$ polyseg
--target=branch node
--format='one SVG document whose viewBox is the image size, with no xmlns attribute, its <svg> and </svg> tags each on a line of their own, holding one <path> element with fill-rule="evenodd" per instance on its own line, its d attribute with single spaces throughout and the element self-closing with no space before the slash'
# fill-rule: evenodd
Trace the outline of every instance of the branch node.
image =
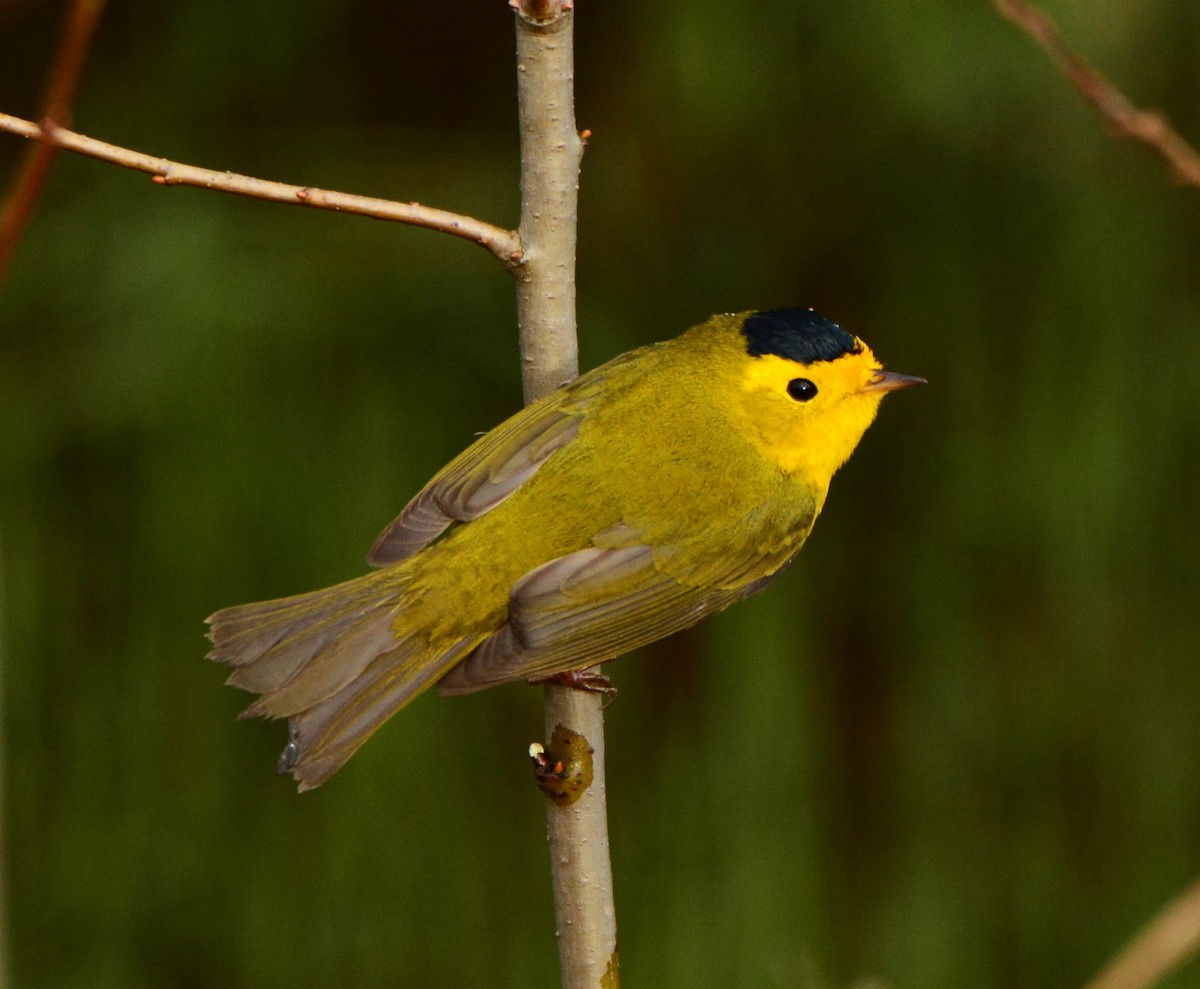
<svg viewBox="0 0 1200 989">
<path fill-rule="evenodd" d="M 543 34 L 556 32 L 565 26 L 564 16 L 573 11 L 573 3 L 569 0 L 510 0 L 509 4 L 520 19 L 533 31 Z"/>
<path fill-rule="evenodd" d="M 553 729 L 549 749 L 536 742 L 530 745 L 529 752 L 537 784 L 549 802 L 558 807 L 568 807 L 577 801 L 592 784 L 594 775 L 594 750 L 583 736 L 560 724 Z"/>
</svg>

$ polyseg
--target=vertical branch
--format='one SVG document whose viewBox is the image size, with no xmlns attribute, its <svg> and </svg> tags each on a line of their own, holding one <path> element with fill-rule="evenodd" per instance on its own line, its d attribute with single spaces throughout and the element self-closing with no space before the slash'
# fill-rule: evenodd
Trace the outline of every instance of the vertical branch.
<svg viewBox="0 0 1200 989">
<path fill-rule="evenodd" d="M 575 128 L 573 97 L 573 13 L 563 0 L 539 3 L 521 0 L 516 15 L 519 118 L 521 145 L 521 216 L 519 230 L 524 259 L 516 271 L 523 383 L 526 402 L 535 401 L 578 374 L 575 310 L 575 268 L 578 178 L 583 144 Z"/>
<path fill-rule="evenodd" d="M 570 0 L 513 0 L 516 9 L 522 205 L 519 232 L 524 251 L 522 264 L 516 269 L 523 380 L 526 402 L 536 399 L 578 374 L 575 322 L 575 262 L 578 176 L 583 144 L 575 126 L 573 87 L 573 16 Z M 549 683 L 545 688 L 545 727 L 547 739 L 572 735 L 590 755 L 591 782 L 577 799 L 564 805 L 547 799 L 547 816 L 562 985 L 568 989 L 617 986 L 616 927 L 607 829 L 602 701 L 600 695 Z"/>
<path fill-rule="evenodd" d="M 604 721 L 601 695 L 549 682 L 545 687 L 545 729 L 552 746 L 574 759 L 572 742 L 583 748 L 583 762 L 590 760 L 591 782 L 574 803 L 559 803 L 547 798 L 546 809 L 562 989 L 614 989 L 619 985 L 616 922 L 606 806 Z"/>
</svg>

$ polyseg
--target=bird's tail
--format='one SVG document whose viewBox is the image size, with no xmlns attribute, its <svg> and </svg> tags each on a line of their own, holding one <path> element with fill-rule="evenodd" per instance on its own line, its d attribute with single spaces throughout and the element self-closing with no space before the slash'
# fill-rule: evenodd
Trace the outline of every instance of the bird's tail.
<svg viewBox="0 0 1200 989">
<path fill-rule="evenodd" d="M 278 773 L 292 772 L 302 791 L 316 787 L 329 778 L 385 720 L 437 680 L 478 641 L 474 638 L 438 645 L 419 631 L 404 628 L 405 580 L 393 567 L 328 588 L 284 599 L 225 608 L 209 617 L 210 658 L 234 668 L 227 682 L 260 695 L 242 715 L 289 719 L 289 741 L 278 762 Z"/>
</svg>

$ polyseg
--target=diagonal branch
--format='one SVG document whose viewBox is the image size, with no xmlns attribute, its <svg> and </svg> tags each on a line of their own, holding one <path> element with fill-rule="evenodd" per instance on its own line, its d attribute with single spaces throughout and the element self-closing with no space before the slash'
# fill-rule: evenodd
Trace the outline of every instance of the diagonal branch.
<svg viewBox="0 0 1200 989">
<path fill-rule="evenodd" d="M 275 202 L 364 216 L 428 228 L 469 240 L 486 248 L 507 266 L 513 267 L 522 261 L 521 241 L 517 233 L 474 218 L 426 206 L 288 184 L 179 163 L 112 145 L 57 126 L 48 121 L 40 125 L 0 112 L 0 130 L 134 170 L 149 173 L 157 184 L 192 186 Z"/>
<path fill-rule="evenodd" d="M 73 0 L 67 17 L 58 51 L 48 76 L 41 111 L 42 117 L 62 126 L 70 125 L 71 105 L 87 53 L 106 0 Z M 48 142 L 40 142 L 28 150 L 0 213 L 0 283 L 7 271 L 18 244 L 28 224 L 58 149 Z"/>
<path fill-rule="evenodd" d="M 1197 881 L 1164 907 L 1118 954 L 1085 989 L 1149 989 L 1200 950 L 1200 881 Z"/>
<path fill-rule="evenodd" d="M 1176 132 L 1162 114 L 1137 107 L 1116 87 L 1067 46 L 1053 21 L 1044 13 L 1022 0 L 992 0 L 996 10 L 1032 38 L 1047 52 L 1063 74 L 1083 97 L 1097 109 L 1119 136 L 1130 137 L 1143 143 L 1164 159 L 1181 182 L 1200 188 L 1200 154 Z"/>
</svg>

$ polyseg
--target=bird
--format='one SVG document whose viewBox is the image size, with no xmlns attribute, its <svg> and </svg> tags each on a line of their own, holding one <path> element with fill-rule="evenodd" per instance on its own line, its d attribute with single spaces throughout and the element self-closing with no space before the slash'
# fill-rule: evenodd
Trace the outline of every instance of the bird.
<svg viewBox="0 0 1200 989">
<path fill-rule="evenodd" d="M 624 353 L 559 388 L 481 436 L 433 477 L 377 539 L 366 560 L 373 570 L 338 585 L 282 599 L 228 607 L 209 616 L 210 658 L 232 668 L 227 683 L 259 695 L 241 716 L 289 719 L 288 740 L 276 767 L 280 775 L 290 772 L 303 792 L 326 782 L 383 723 L 434 684 L 442 694 L 465 694 L 503 683 L 561 678 L 583 688 L 604 687 L 604 677 L 573 675 L 680 630 L 769 586 L 785 570 L 805 541 L 826 500 L 831 479 L 852 453 L 888 392 L 926 382 L 884 369 L 862 340 L 808 308 L 785 308 L 716 315 L 672 339 Z"/>
</svg>

